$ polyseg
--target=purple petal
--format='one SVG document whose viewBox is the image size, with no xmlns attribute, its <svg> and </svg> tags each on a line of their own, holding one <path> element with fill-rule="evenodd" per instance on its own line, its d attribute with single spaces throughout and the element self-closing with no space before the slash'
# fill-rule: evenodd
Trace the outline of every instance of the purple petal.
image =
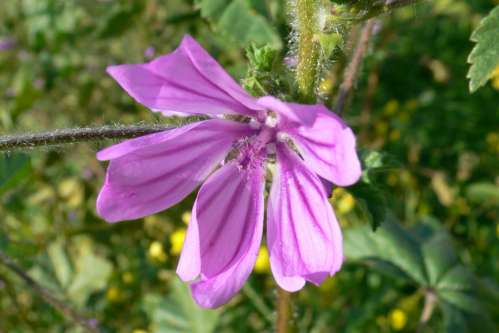
<svg viewBox="0 0 499 333">
<path fill-rule="evenodd" d="M 133 97 L 139 102 L 156 111 L 172 111 L 199 114 L 243 114 L 251 116 L 257 115 L 255 110 L 262 110 L 256 104 L 256 99 L 244 91 L 202 47 L 191 37 L 186 35 L 180 46 L 175 52 L 160 57 L 149 63 L 130 65 L 111 66 L 107 68 L 108 73 Z"/>
<path fill-rule="evenodd" d="M 322 177 L 340 186 L 348 186 L 356 183 L 362 174 L 361 165 L 356 150 L 356 141 L 355 136 L 351 129 L 336 115 L 328 111 L 327 113 L 318 111 L 316 120 L 312 127 L 301 126 L 297 125 L 288 127 L 286 131 L 289 134 L 300 153 L 309 167 Z"/>
<path fill-rule="evenodd" d="M 106 182 L 97 199 L 97 210 L 104 219 L 110 222 L 135 219 L 161 211 L 179 202 L 199 185 L 230 151 L 235 140 L 242 136 L 251 136 L 253 132 L 248 125 L 229 120 L 215 119 L 190 124 L 177 129 L 153 134 L 126 141 L 108 148 L 98 153 L 97 157 L 101 160 L 111 159 L 108 169 Z"/>
<path fill-rule="evenodd" d="M 326 194 L 323 184 L 316 174 L 312 171 L 286 143 L 277 143 L 276 147 L 277 163 L 269 195 L 267 211 L 267 240 L 272 270 L 278 284 L 285 290 L 294 291 L 301 287 L 305 279 L 316 284 L 321 284 L 328 274 L 336 272 L 341 266 L 343 260 L 342 241 L 341 231 Z"/>
<path fill-rule="evenodd" d="M 263 223 L 265 176 L 264 178 L 264 168 L 259 168 L 250 174 L 246 171 L 240 171 L 234 163 L 228 163 L 214 173 L 201 187 L 192 212 L 191 219 L 177 270 L 178 275 L 185 281 L 194 279 L 201 273 L 201 281 L 192 283 L 190 287 L 195 301 L 200 307 L 214 308 L 224 304 L 238 292 L 250 274 L 257 258 L 262 235 Z"/>
<path fill-rule="evenodd" d="M 319 176 L 319 178 L 321 181 L 323 185 L 326 192 L 326 196 L 329 198 L 333 197 L 332 196 L 333 190 L 333 184 L 329 181 L 325 179 L 324 178 Z"/>
<path fill-rule="evenodd" d="M 279 115 L 286 117 L 280 121 L 281 126 L 285 126 L 289 121 L 284 120 L 286 119 L 299 124 L 307 126 L 312 126 L 316 118 L 317 112 L 322 108 L 326 108 L 322 105 L 308 105 L 285 102 L 278 99 L 273 96 L 265 96 L 258 99 L 257 103 L 260 107 L 271 110 L 275 112 Z"/>
</svg>

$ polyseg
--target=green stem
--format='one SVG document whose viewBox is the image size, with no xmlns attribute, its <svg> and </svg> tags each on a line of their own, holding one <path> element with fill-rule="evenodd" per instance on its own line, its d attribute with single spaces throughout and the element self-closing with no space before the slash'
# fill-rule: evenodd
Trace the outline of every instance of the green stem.
<svg viewBox="0 0 499 333">
<path fill-rule="evenodd" d="M 391 11 L 404 7 L 425 1 L 427 0 L 394 0 L 390 2 L 376 4 L 371 7 L 361 18 L 352 20 L 348 22 L 348 26 L 353 26 L 359 24 L 372 18 Z"/>
<path fill-rule="evenodd" d="M 314 41 L 313 37 L 314 33 L 320 32 L 318 27 L 317 14 L 319 2 L 316 0 L 296 0 L 296 11 L 298 18 L 299 40 L 298 61 L 296 71 L 296 81 L 298 85 L 299 102 L 310 104 L 315 104 L 317 97 L 317 87 L 319 80 L 320 45 Z"/>
<path fill-rule="evenodd" d="M 289 329 L 292 322 L 291 311 L 291 293 L 282 289 L 282 288 L 278 287 L 277 304 L 277 316 L 276 320 L 275 333 L 287 333 L 291 331 Z"/>
<path fill-rule="evenodd" d="M 0 136 L 0 153 L 5 152 L 10 152 L 17 149 L 31 149 L 37 147 L 57 147 L 61 145 L 107 139 L 128 139 L 159 132 L 177 127 L 175 125 L 124 125 L 112 126 L 106 125 L 98 127 L 89 127 L 69 129 L 58 130 L 50 132 L 15 135 Z"/>
<path fill-rule="evenodd" d="M 95 328 L 90 325 L 89 321 L 84 318 L 54 296 L 46 289 L 40 285 L 30 277 L 18 266 L 0 250 L 0 262 L 3 262 L 3 264 L 14 272 L 38 292 L 39 292 L 44 299 L 55 308 L 60 312 L 70 319 L 86 332 L 89 333 L 98 333 L 100 332 L 98 328 Z"/>
</svg>

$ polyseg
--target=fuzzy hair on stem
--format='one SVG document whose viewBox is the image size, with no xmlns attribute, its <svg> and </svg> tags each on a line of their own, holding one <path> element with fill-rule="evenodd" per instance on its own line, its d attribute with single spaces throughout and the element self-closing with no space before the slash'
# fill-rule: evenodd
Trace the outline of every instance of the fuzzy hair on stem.
<svg viewBox="0 0 499 333">
<path fill-rule="evenodd" d="M 26 150 L 38 147 L 59 148 L 64 145 L 99 140 L 109 139 L 113 140 L 120 139 L 128 139 L 168 130 L 179 127 L 175 125 L 165 124 L 159 125 L 117 125 L 115 126 L 107 125 L 96 127 L 88 127 L 58 130 L 40 133 L 29 133 L 17 135 L 0 136 L 0 153 L 8 153 L 17 150 Z"/>
</svg>

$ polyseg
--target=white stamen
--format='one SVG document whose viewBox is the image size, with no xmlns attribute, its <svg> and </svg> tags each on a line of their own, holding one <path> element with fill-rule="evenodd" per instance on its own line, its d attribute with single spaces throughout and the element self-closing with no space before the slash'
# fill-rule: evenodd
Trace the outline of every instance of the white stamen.
<svg viewBox="0 0 499 333">
<path fill-rule="evenodd" d="M 265 124 L 270 127 L 275 127 L 277 119 L 273 117 L 269 116 L 267 116 Z"/>
<path fill-rule="evenodd" d="M 260 128 L 262 124 L 254 119 L 252 118 L 249 123 L 250 127 L 255 130 Z"/>
<path fill-rule="evenodd" d="M 276 147 L 274 143 L 270 143 L 266 144 L 266 149 L 268 154 L 275 154 L 276 152 Z"/>
<path fill-rule="evenodd" d="M 286 142 L 288 137 L 289 136 L 285 133 L 283 132 L 279 132 L 276 134 L 276 138 L 278 142 Z"/>
</svg>

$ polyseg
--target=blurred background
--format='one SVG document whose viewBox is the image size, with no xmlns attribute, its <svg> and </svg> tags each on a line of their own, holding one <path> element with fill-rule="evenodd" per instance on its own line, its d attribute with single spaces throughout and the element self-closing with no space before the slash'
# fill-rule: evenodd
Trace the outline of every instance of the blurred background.
<svg viewBox="0 0 499 333">
<path fill-rule="evenodd" d="M 390 152 L 400 164 L 400 169 L 373 168 L 373 181 L 390 208 L 386 220 L 374 234 L 361 205 L 345 189 L 336 188 L 331 200 L 345 235 L 346 260 L 341 271 L 318 287 L 310 284 L 295 294 L 294 314 L 297 332 L 416 332 L 425 301 L 436 295 L 432 315 L 422 332 L 497 332 L 499 317 L 499 71 L 486 86 L 470 96 L 468 89 L 466 59 L 474 44 L 468 39 L 483 17 L 499 2 L 495 0 L 434 0 L 381 16 L 344 119 L 358 135 L 358 146 Z M 180 281 L 174 273 L 196 192 L 166 211 L 139 220 L 108 224 L 96 214 L 95 199 L 104 181 L 107 164 L 96 160 L 95 153 L 112 142 L 73 145 L 55 150 L 39 149 L 14 155 L 16 169 L 0 170 L 0 248 L 26 270 L 34 279 L 106 332 L 273 332 L 276 286 L 270 271 L 265 245 L 245 287 L 229 303 L 215 310 L 200 309 L 193 303 L 187 284 Z M 1 0 L 0 5 L 0 135 L 44 131 L 88 125 L 183 122 L 182 118 L 165 118 L 134 102 L 105 71 L 108 65 L 145 62 L 175 50 L 185 34 L 190 34 L 237 80 L 243 79 L 248 66 L 244 48 L 253 41 L 281 48 L 279 60 L 287 54 L 286 6 L 283 0 L 252 1 L 168 0 Z M 81 332 L 78 328 L 45 302 L 33 289 L 0 263 L 0 333 Z M 336 52 L 330 73 L 320 85 L 326 99 L 342 80 L 341 73 L 351 56 L 360 31 L 360 26 L 347 33 L 345 52 Z"/>
</svg>

